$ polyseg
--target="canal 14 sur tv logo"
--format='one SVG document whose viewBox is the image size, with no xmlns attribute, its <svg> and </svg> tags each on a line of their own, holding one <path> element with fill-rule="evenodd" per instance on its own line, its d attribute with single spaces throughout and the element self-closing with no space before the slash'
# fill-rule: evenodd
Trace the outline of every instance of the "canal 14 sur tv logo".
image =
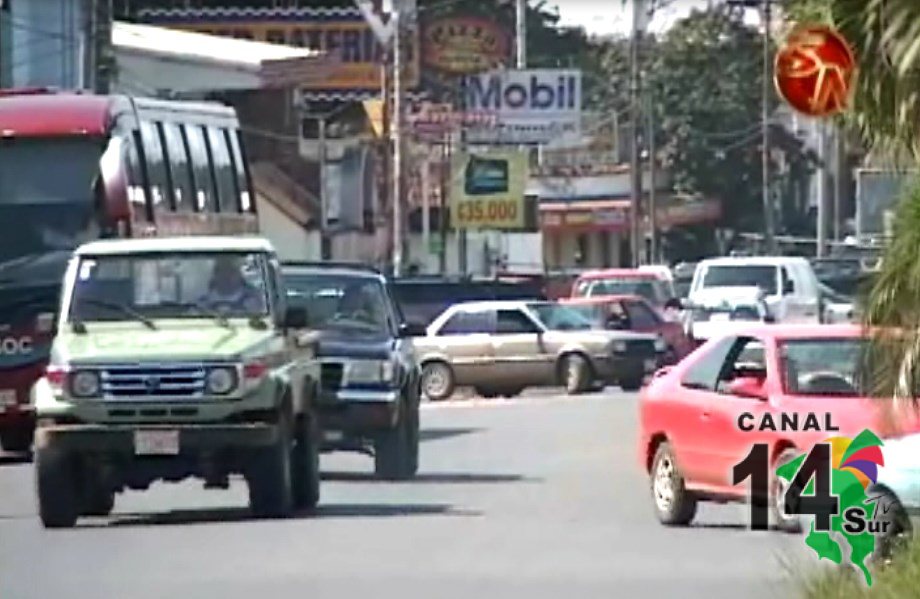
<svg viewBox="0 0 920 599">
<path fill-rule="evenodd" d="M 774 505 L 788 517 L 802 517 L 799 523 L 807 531 L 806 544 L 820 557 L 841 565 L 846 554 L 844 545 L 849 547 L 849 562 L 863 573 L 867 584 L 872 585 L 872 577 L 865 561 L 876 552 L 877 538 L 890 534 L 892 505 L 886 505 L 882 495 L 872 496 L 871 486 L 878 481 L 878 468 L 885 465 L 882 450 L 883 443 L 875 433 L 867 429 L 852 438 L 837 436 L 829 437 L 793 459 L 775 465 L 771 484 L 771 445 L 766 443 L 755 443 L 746 457 L 734 466 L 732 476 L 734 486 L 750 480 L 750 525 L 752 530 L 767 530 L 770 497 L 778 503 Z M 742 422 L 753 420 L 742 415 L 738 422 L 741 430 L 775 429 L 775 421 L 754 426 L 742 426 Z M 791 415 L 781 415 L 781 423 L 789 425 L 797 424 L 799 420 Z M 837 431 L 828 414 L 824 420 L 828 430 Z M 804 422 L 817 423 L 818 417 L 810 413 Z"/>
</svg>

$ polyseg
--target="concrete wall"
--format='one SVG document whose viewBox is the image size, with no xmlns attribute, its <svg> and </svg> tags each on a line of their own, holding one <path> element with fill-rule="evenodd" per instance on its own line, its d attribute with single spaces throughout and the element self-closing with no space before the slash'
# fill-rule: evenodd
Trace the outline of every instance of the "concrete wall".
<svg viewBox="0 0 920 599">
<path fill-rule="evenodd" d="M 79 89 L 84 87 L 85 3 L 77 0 L 4 0 L 9 6 L 8 16 L 10 20 L 8 29 L 11 33 L 11 59 L 10 78 L 12 87 L 48 86 L 66 89 Z"/>
<path fill-rule="evenodd" d="M 308 231 L 281 212 L 272 204 L 257 197 L 257 204 L 259 227 L 261 233 L 271 241 L 282 260 L 320 260 L 320 239 L 318 233 Z"/>
</svg>

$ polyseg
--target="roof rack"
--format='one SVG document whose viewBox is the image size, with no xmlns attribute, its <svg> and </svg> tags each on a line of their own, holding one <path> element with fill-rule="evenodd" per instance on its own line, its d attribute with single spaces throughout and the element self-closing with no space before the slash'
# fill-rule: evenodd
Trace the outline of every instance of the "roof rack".
<svg viewBox="0 0 920 599">
<path fill-rule="evenodd" d="M 382 274 L 378 268 L 368 264 L 359 262 L 333 261 L 282 261 L 282 266 L 321 268 L 337 268 L 357 270 L 378 274 Z"/>
</svg>

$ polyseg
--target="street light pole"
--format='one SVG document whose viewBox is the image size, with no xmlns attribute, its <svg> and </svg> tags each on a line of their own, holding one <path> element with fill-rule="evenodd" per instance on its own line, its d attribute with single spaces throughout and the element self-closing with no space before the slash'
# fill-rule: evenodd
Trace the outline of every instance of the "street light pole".
<svg viewBox="0 0 920 599">
<path fill-rule="evenodd" d="M 770 46 L 771 24 L 771 0 L 763 0 L 764 4 L 763 63 L 763 78 L 761 122 L 762 130 L 762 196 L 764 216 L 764 237 L 766 254 L 776 254 L 774 215 L 773 204 L 770 191 L 770 158 L 769 117 L 771 82 L 771 59 Z"/>
<path fill-rule="evenodd" d="M 402 48 L 400 15 L 399 11 L 394 9 L 392 17 L 394 30 L 393 36 L 393 74 L 394 88 L 392 133 L 394 146 L 393 157 L 393 196 L 392 200 L 393 214 L 393 276 L 401 276 L 403 269 L 403 225 L 402 204 L 403 200 L 402 175 Z"/>
<path fill-rule="evenodd" d="M 642 169 L 639 144 L 640 131 L 639 76 L 639 48 L 641 32 L 640 22 L 641 12 L 644 8 L 644 2 L 637 0 L 633 3 L 633 15 L 630 51 L 630 94 L 631 116 L 631 164 L 630 169 L 632 181 L 630 220 L 631 263 L 633 267 L 639 266 L 641 242 L 640 237 L 640 216 L 642 192 Z"/>
</svg>

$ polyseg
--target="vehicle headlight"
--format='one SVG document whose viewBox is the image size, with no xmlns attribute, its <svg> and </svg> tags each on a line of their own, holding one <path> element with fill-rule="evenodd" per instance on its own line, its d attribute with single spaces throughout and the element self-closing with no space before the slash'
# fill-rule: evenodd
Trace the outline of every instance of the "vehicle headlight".
<svg viewBox="0 0 920 599">
<path fill-rule="evenodd" d="M 95 371 L 83 370 L 72 373 L 70 381 L 70 388 L 71 392 L 74 397 L 85 398 L 93 397 L 98 395 L 100 390 L 100 380 L 99 376 Z"/>
<path fill-rule="evenodd" d="M 656 353 L 664 353 L 667 349 L 667 344 L 664 339 L 659 337 L 655 339 L 654 346 Z"/>
<path fill-rule="evenodd" d="M 207 393 L 217 395 L 224 395 L 229 393 L 236 387 L 237 381 L 237 376 L 235 370 L 229 367 L 216 367 L 209 370 L 206 376 L 205 384 Z"/>
<path fill-rule="evenodd" d="M 361 384 L 378 383 L 388 383 L 393 381 L 395 372 L 394 364 L 390 361 L 372 360 L 357 360 L 349 363 L 347 376 L 348 382 Z"/>
<path fill-rule="evenodd" d="M 627 345 L 626 341 L 622 340 L 614 340 L 610 345 L 610 350 L 614 353 L 626 353 L 627 349 Z"/>
</svg>

